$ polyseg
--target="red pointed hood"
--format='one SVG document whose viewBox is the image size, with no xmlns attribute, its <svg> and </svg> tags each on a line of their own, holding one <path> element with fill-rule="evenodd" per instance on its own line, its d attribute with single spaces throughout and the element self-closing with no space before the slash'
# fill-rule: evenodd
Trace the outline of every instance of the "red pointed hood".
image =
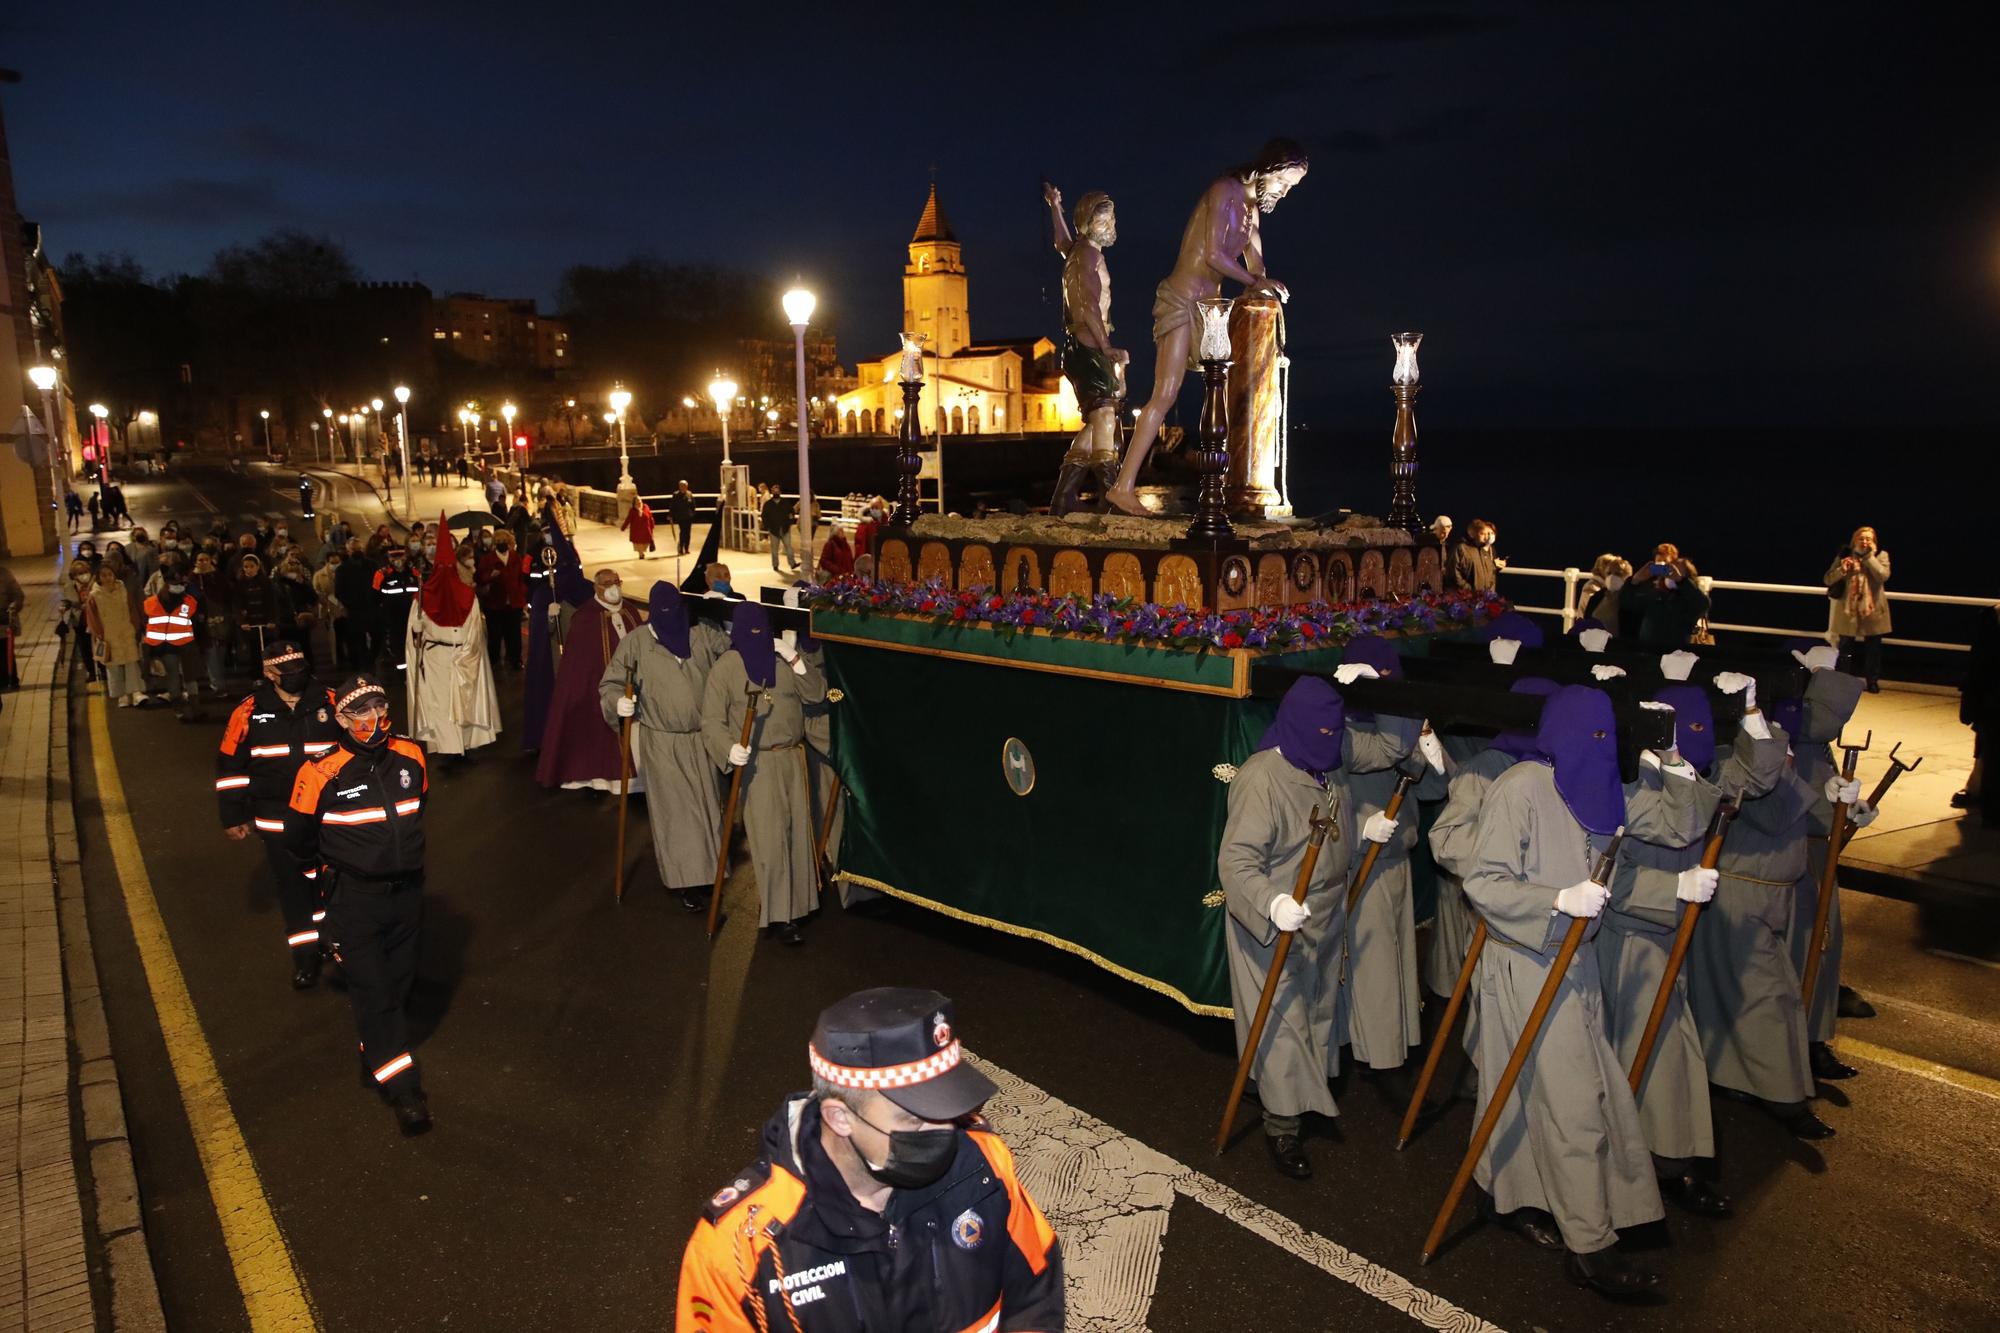
<svg viewBox="0 0 2000 1333">
<path fill-rule="evenodd" d="M 438 527 L 437 556 L 435 565 L 422 590 L 422 608 L 426 617 L 439 626 L 454 627 L 463 625 L 475 603 L 475 590 L 457 575 L 455 542 L 441 512 Z"/>
</svg>

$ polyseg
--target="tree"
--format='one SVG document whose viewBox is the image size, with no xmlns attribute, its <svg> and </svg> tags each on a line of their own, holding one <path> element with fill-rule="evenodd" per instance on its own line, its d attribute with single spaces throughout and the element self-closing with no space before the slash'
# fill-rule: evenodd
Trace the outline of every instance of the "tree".
<svg viewBox="0 0 2000 1333">
<path fill-rule="evenodd" d="M 717 367 L 727 368 L 737 357 L 736 340 L 743 337 L 791 337 L 783 322 L 777 288 L 767 278 L 715 265 L 675 263 L 648 256 L 635 256 L 615 266 L 575 265 L 564 272 L 556 300 L 590 371 L 607 382 L 619 378 L 634 391 L 641 416 L 651 415 L 706 382 Z"/>
</svg>

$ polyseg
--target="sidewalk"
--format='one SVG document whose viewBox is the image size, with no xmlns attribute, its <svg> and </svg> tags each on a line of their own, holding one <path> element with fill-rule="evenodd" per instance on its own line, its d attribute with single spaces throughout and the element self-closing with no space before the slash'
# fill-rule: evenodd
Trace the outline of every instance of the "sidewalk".
<svg viewBox="0 0 2000 1333">
<path fill-rule="evenodd" d="M 1842 884 L 1903 899 L 1989 906 L 2000 900 L 2000 830 L 1985 828 L 1977 813 L 1952 809 L 1949 797 L 1966 785 L 1973 763 L 1973 733 L 1958 721 L 1958 695 L 1887 683 L 1880 695 L 1864 695 L 1845 737 L 1858 742 L 1873 731 L 1872 748 L 1862 754 L 1856 773 L 1865 795 L 1888 770 L 1890 748 L 1900 742 L 1903 762 L 1922 761 L 1917 771 L 1904 773 L 1885 800 L 1876 823 L 1856 835 L 1842 858 Z"/>
<path fill-rule="evenodd" d="M 141 1216 L 122 1104 L 85 916 L 79 850 L 71 802 L 67 667 L 57 668 L 55 565 L 45 558 L 7 562 L 28 594 L 17 651 L 21 690 L 5 695 L 0 724 L 0 929 L 0 1330 L 161 1329 L 164 1324 Z M 85 1199 L 94 1198 L 94 1218 L 85 1219 Z"/>
</svg>

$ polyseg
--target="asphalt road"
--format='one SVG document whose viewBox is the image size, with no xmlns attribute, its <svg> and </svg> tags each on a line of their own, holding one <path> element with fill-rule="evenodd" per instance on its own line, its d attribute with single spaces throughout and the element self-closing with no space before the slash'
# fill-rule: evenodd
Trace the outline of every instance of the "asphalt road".
<svg viewBox="0 0 2000 1333">
<path fill-rule="evenodd" d="M 1739 1204 L 1736 1219 L 1710 1223 L 1675 1214 L 1625 1241 L 1668 1275 L 1672 1304 L 1621 1311 L 1565 1284 L 1552 1258 L 1461 1213 L 1458 1233 L 1428 1268 L 1416 1254 L 1471 1126 L 1461 1101 L 1400 1154 L 1391 1150 L 1405 1083 L 1343 1079 L 1340 1120 L 1310 1126 L 1317 1178 L 1303 1184 L 1277 1177 L 1250 1133 L 1218 1159 L 1208 1145 L 1234 1060 L 1228 1030 L 1060 953 L 898 905 L 881 920 L 822 911 L 799 950 L 755 940 L 748 865 L 739 864 L 717 945 L 659 888 L 636 801 L 625 903 L 612 901 L 616 799 L 542 790 L 518 746 L 519 677 L 500 682 L 507 730 L 487 753 L 436 779 L 427 823 L 431 860 L 421 977 L 412 1006 L 437 1130 L 410 1142 L 356 1080 L 345 997 L 328 988 L 293 994 L 276 906 L 256 848 L 220 837 L 209 780 L 224 709 L 189 727 L 162 710 L 111 710 L 108 731 L 144 863 L 235 1116 L 324 1329 L 655 1329 L 669 1325 L 679 1250 L 704 1201 L 754 1155 L 759 1124 L 805 1077 L 804 1046 L 817 1010 L 846 991 L 869 984 L 929 984 L 955 997 L 967 1047 L 1103 1126 L 1087 1167 L 1064 1178 L 1070 1198 L 1104 1200 L 1073 1232 L 1093 1281 L 1151 1290 L 1123 1325 L 1173 1330 L 1412 1327 L 1411 1316 L 1244 1222 L 1257 1204 L 1474 1315 L 1511 1329 L 1983 1329 L 2000 1325 L 1999 1097 L 1870 1060 L 1820 1108 L 1840 1136 L 1803 1146 L 1748 1107 L 1717 1101 L 1722 1183 Z M 219 1331 L 249 1326 L 109 858 L 82 699 L 72 725 L 86 886 L 162 1295 L 173 1327 Z M 2000 972 L 1925 952 L 1939 940 L 1911 908 L 1852 897 L 1849 979 L 1874 991 L 1885 1016 L 1848 1029 L 1868 1041 L 1991 1075 L 2000 1040 Z M 216 472 L 128 489 L 141 519 L 297 512 L 285 478 Z M 1142 1212 L 1158 1230 L 1156 1274 L 1119 1272 L 1086 1256 Z M 1127 1198 L 1140 1162 L 1164 1157 L 1202 1174 L 1138 1209 Z"/>
</svg>

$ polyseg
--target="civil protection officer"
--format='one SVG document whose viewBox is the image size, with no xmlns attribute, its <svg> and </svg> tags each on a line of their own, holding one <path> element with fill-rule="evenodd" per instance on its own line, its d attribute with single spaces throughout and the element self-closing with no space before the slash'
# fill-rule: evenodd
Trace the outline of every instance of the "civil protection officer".
<svg viewBox="0 0 2000 1333">
<path fill-rule="evenodd" d="M 318 982 L 322 958 L 317 860 L 296 858 L 286 847 L 284 810 L 300 765 L 332 752 L 340 731 L 333 715 L 331 691 L 313 684 L 309 660 L 297 643 L 274 639 L 263 656 L 263 680 L 232 710 L 218 751 L 214 786 L 224 833 L 233 841 L 245 841 L 253 830 L 262 842 L 276 887 L 293 967 L 292 986 L 303 991 Z"/>
<path fill-rule="evenodd" d="M 882 988 L 855 993 L 821 1013 L 808 1049 L 813 1090 L 788 1097 L 765 1127 L 760 1157 L 711 1198 L 684 1253 L 676 1302 L 678 1330 L 845 1332 L 852 1330 L 1056 1330 L 1063 1327 L 1065 1306 L 1059 1242 L 1022 1182 L 1009 1149 L 976 1113 L 997 1087 L 963 1059 L 951 1000 L 923 988 Z"/>
<path fill-rule="evenodd" d="M 423 811 L 429 789 L 424 747 L 408 738 L 392 736 L 387 693 L 374 677 L 363 674 L 348 679 L 334 695 L 340 738 L 334 751 L 300 769 L 292 789 L 286 821 L 287 843 L 297 857 L 323 862 L 331 879 L 326 929 L 344 973 L 359 1037 L 363 1085 L 376 1088 L 391 1107 L 405 1137 L 424 1133 L 432 1124 L 409 1043 L 404 1008 L 416 971 L 422 902 L 424 852 Z"/>
</svg>

